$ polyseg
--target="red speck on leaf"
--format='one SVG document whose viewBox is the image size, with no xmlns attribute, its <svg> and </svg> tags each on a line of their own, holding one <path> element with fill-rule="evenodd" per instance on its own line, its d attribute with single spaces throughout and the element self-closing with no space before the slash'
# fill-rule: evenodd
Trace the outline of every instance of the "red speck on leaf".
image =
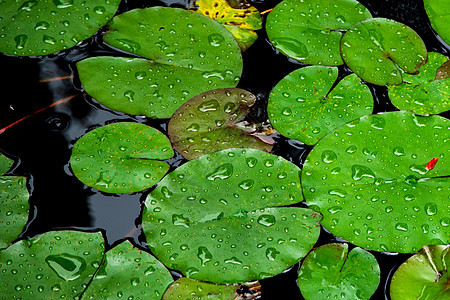
<svg viewBox="0 0 450 300">
<path fill-rule="evenodd" d="M 439 158 L 438 157 L 434 157 L 436 158 L 433 158 L 427 163 L 426 168 L 428 170 L 432 170 L 435 166 Z"/>
</svg>

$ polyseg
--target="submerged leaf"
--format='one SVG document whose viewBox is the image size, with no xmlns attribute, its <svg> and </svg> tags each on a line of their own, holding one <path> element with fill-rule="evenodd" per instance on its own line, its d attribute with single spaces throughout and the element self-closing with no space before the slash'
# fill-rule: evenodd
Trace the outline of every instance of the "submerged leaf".
<svg viewBox="0 0 450 300">
<path fill-rule="evenodd" d="M 354 24 L 360 21 L 372 18 L 370 12 L 360 3 L 355 0 L 311 0 L 307 1 L 289 0 L 284 0 L 273 9 L 268 16 L 266 24 L 267 35 L 273 46 L 285 55 L 306 64 L 334 66 L 343 64 L 340 52 L 340 43 L 343 33 Z"/>
<path fill-rule="evenodd" d="M 198 7 L 198 9 L 194 11 L 218 22 L 231 32 L 244 52 L 249 47 L 250 47 L 256 39 L 257 35 L 254 31 L 262 28 L 262 20 L 259 12 L 254 6 L 242 5 L 242 7 L 237 8 L 231 7 L 227 0 L 196 0 L 195 3 Z"/>
<path fill-rule="evenodd" d="M 70 163 L 74 173 L 84 184 L 109 193 L 127 193 L 140 191 L 157 183 L 168 171 L 169 165 L 161 160 L 171 158 L 174 154 L 169 141 L 166 136 L 154 128 L 141 124 L 135 123 L 121 122 L 104 126 L 91 131 L 80 138 L 73 147 Z"/>
<path fill-rule="evenodd" d="M 152 7 L 144 9 L 135 9 L 114 17 L 108 25 L 110 29 L 104 36 L 104 41 L 114 47 L 140 56 L 143 58 L 103 57 L 88 58 L 77 63 L 81 82 L 87 93 L 106 106 L 112 109 L 135 115 L 143 115 L 155 118 L 169 118 L 180 105 L 196 95 L 212 89 L 236 86 L 242 71 L 242 59 L 240 50 L 232 35 L 218 23 L 204 16 L 181 9 L 162 7 Z"/>
<path fill-rule="evenodd" d="M 105 253 L 105 261 L 83 295 L 83 299 L 109 299 L 119 297 L 126 299 L 161 299 L 165 290 L 173 281 L 171 274 L 157 259 L 150 254 L 133 247 L 128 241 L 124 242 Z"/>
<path fill-rule="evenodd" d="M 70 299 L 79 298 L 100 264 L 104 250 L 104 241 L 101 233 L 87 233 L 75 231 L 51 231 L 31 239 L 20 241 L 12 245 L 5 250 L 0 251 L 0 287 L 0 299 L 18 298 L 25 299 L 56 299 L 63 298 Z"/>
<path fill-rule="evenodd" d="M 241 286 L 236 284 L 232 285 L 225 285 L 203 282 L 188 278 L 182 277 L 177 280 L 168 288 L 164 294 L 162 299 L 164 300 L 181 299 L 185 300 L 208 299 L 235 300 L 240 299 L 237 293 L 237 291 Z"/>
<path fill-rule="evenodd" d="M 333 129 L 354 119 L 373 112 L 373 101 L 371 93 L 368 87 L 360 82 L 360 80 L 356 75 L 352 74 L 344 78 L 334 87 L 338 74 L 337 68 L 316 66 L 297 69 L 280 81 L 272 91 L 269 99 L 268 108 L 269 118 L 274 128 L 287 137 L 295 139 L 311 146 Z"/>
<path fill-rule="evenodd" d="M 8 170 L 10 169 L 14 162 L 13 160 L 7 157 L 1 153 L 0 154 L 0 176 L 9 171 Z"/>
<path fill-rule="evenodd" d="M 311 251 L 304 260 L 299 271 L 299 277 L 298 281 L 300 290 L 305 299 L 369 299 L 377 288 L 380 281 L 380 269 L 377 261 L 373 255 L 359 247 L 353 248 L 349 253 L 347 244 L 332 243 L 324 245 Z"/>
<path fill-rule="evenodd" d="M 166 176 L 154 190 L 147 197 L 143 214 L 143 229 L 151 251 L 167 266 L 183 272 L 187 277 L 221 283 L 234 283 L 270 277 L 280 273 L 297 262 L 307 254 L 317 240 L 320 229 L 319 223 L 321 215 L 309 209 L 294 207 L 280 207 L 303 201 L 298 176 L 299 168 L 280 157 L 252 149 L 230 149 L 205 155 L 188 162 Z"/>
<path fill-rule="evenodd" d="M 360 77 L 368 82 L 379 85 L 397 85 L 402 83 L 402 77 L 400 69 L 407 73 L 414 74 L 418 73 L 420 66 L 426 62 L 427 56 L 427 52 L 425 44 L 417 33 L 409 27 L 393 20 L 382 18 L 374 18 L 359 22 L 351 27 L 343 36 L 341 42 L 341 51 L 344 62 Z"/>
<path fill-rule="evenodd" d="M 447 44 L 450 45 L 450 6 L 447 0 L 424 0 L 424 5 L 426 13 L 430 20 L 432 27 Z"/>
<path fill-rule="evenodd" d="M 450 298 L 450 290 L 449 286 L 450 278 L 449 274 L 450 258 L 450 245 L 432 245 L 426 246 L 421 249 L 400 266 L 394 274 L 390 286 L 390 296 L 392 300 L 415 299 L 424 299 L 445 300 Z"/>
<path fill-rule="evenodd" d="M 20 56 L 27 56 L 46 55 L 70 48 L 93 35 L 114 16 L 121 0 L 92 0 L 88 1 L 74 0 L 30 0 L 28 1 L 0 1 L 0 28 L 2 28 L 2 33 L 0 36 L 0 52 Z"/>
<path fill-rule="evenodd" d="M 225 149 L 234 148 L 252 148 L 262 150 L 268 152 L 272 149 L 272 145 L 267 144 L 255 137 L 245 128 L 237 126 L 236 123 L 241 122 L 249 112 L 250 107 L 255 103 L 256 97 L 252 94 L 244 90 L 235 88 L 236 89 L 221 89 L 209 91 L 199 95 L 193 98 L 181 106 L 174 114 L 168 125 L 168 132 L 174 148 L 186 158 L 191 159 L 197 158 L 204 154 L 210 153 Z"/>
<path fill-rule="evenodd" d="M 338 128 L 320 140 L 307 157 L 302 172 L 302 186 L 307 205 L 325 215 L 322 225 L 336 235 L 354 244 L 371 250 L 408 253 L 416 251 L 426 244 L 447 244 L 450 240 L 450 208 L 448 204 L 448 196 L 450 192 L 450 148 L 446 146 L 449 136 L 450 121 L 440 116 L 420 117 L 404 111 L 362 117 Z M 436 156 L 440 160 L 432 170 L 426 168 L 429 161 Z"/>
<path fill-rule="evenodd" d="M 436 114 L 441 113 L 450 109 L 450 78 L 446 75 L 443 66 L 450 61 L 446 56 L 431 51 L 428 55 L 428 60 L 426 64 L 421 66 L 417 75 L 410 75 L 402 72 L 403 80 L 403 84 L 396 86 L 388 86 L 389 96 L 393 105 L 403 110 L 408 110 L 418 114 Z"/>
</svg>

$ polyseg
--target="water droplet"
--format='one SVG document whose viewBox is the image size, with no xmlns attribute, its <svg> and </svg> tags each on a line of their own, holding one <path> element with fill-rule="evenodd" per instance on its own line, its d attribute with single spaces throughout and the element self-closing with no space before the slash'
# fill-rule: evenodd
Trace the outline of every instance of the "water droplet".
<svg viewBox="0 0 450 300">
<path fill-rule="evenodd" d="M 185 129 L 188 131 L 191 132 L 197 132 L 200 128 L 199 124 L 195 123 L 193 123 Z"/>
<path fill-rule="evenodd" d="M 300 61 L 305 60 L 309 55 L 307 47 L 304 44 L 297 40 L 289 38 L 277 38 L 279 39 L 274 39 L 272 42 L 275 47 L 283 53 L 288 56 Z"/>
<path fill-rule="evenodd" d="M 330 207 L 328 210 L 331 214 L 335 214 L 341 211 L 342 209 L 342 207 L 340 206 L 332 206 L 334 207 Z"/>
<path fill-rule="evenodd" d="M 198 249 L 197 256 L 200 260 L 203 267 L 206 263 L 212 260 L 212 255 L 206 247 L 202 246 L 201 245 Z"/>
<path fill-rule="evenodd" d="M 50 36 L 46 35 L 44 35 L 43 38 L 43 42 L 47 44 L 54 45 L 56 43 L 56 39 Z"/>
<path fill-rule="evenodd" d="M 220 105 L 217 100 L 213 99 L 212 100 L 206 101 L 202 103 L 198 106 L 198 110 L 203 112 L 212 111 L 216 111 L 220 106 Z"/>
<path fill-rule="evenodd" d="M 93 9 L 95 13 L 101 15 L 105 13 L 106 11 L 105 7 L 101 6 L 95 6 L 97 7 L 93 7 L 95 8 Z"/>
<path fill-rule="evenodd" d="M 73 0 L 53 0 L 54 4 L 58 7 L 56 8 L 65 8 L 73 6 Z"/>
<path fill-rule="evenodd" d="M 227 259 L 226 260 L 225 258 L 224 263 L 229 264 L 234 264 L 241 265 L 242 263 L 243 262 L 236 257 L 232 257 Z"/>
<path fill-rule="evenodd" d="M 236 104 L 231 102 L 229 102 L 225 104 L 224 108 L 224 112 L 228 114 L 234 111 L 236 107 Z"/>
<path fill-rule="evenodd" d="M 238 186 L 242 189 L 247 190 L 251 188 L 254 184 L 254 180 L 250 179 L 249 179 L 242 181 Z"/>
<path fill-rule="evenodd" d="M 277 255 L 281 253 L 280 252 L 274 248 L 272 247 L 270 247 L 266 249 L 265 255 L 267 258 L 268 259 L 272 261 L 276 259 Z"/>
<path fill-rule="evenodd" d="M 357 147 L 353 146 L 349 146 L 346 150 L 346 152 L 351 154 L 356 152 L 357 151 Z"/>
<path fill-rule="evenodd" d="M 44 30 L 48 29 L 49 25 L 49 23 L 44 21 L 40 21 L 42 22 L 37 22 L 34 29 L 37 30 Z"/>
<path fill-rule="evenodd" d="M 375 178 L 375 175 L 371 169 L 365 166 L 359 165 L 353 165 L 352 168 L 352 178 L 355 180 L 360 180 L 364 177 Z"/>
<path fill-rule="evenodd" d="M 445 227 L 448 227 L 450 224 L 450 219 L 449 217 L 445 217 L 440 220 L 440 224 Z"/>
<path fill-rule="evenodd" d="M 147 73 L 143 71 L 141 72 L 136 72 L 135 74 L 135 78 L 139 80 L 141 80 L 145 78 L 147 74 L 145 74 Z"/>
<path fill-rule="evenodd" d="M 216 168 L 212 173 L 208 174 L 206 178 L 209 180 L 215 180 L 216 178 L 225 179 L 229 178 L 233 173 L 233 165 L 229 163 L 226 163 Z"/>
<path fill-rule="evenodd" d="M 408 229 L 408 227 L 406 223 L 397 223 L 395 226 L 395 227 L 397 230 L 406 232 Z"/>
<path fill-rule="evenodd" d="M 156 268 L 152 266 L 150 266 L 144 271 L 144 275 L 148 276 L 149 275 L 153 274 L 156 270 Z"/>
<path fill-rule="evenodd" d="M 208 36 L 208 40 L 211 45 L 215 47 L 221 46 L 225 39 L 224 38 L 221 34 L 212 34 Z"/>
<path fill-rule="evenodd" d="M 24 48 L 26 44 L 28 37 L 28 36 L 23 34 L 21 35 L 17 35 L 14 39 L 14 40 L 16 44 L 16 48 L 20 50 Z"/>
<path fill-rule="evenodd" d="M 133 102 L 134 100 L 134 98 L 135 92 L 131 90 L 126 90 L 128 91 L 125 91 L 123 95 L 124 95 L 125 98 L 127 98 L 129 102 Z"/>
<path fill-rule="evenodd" d="M 282 109 L 282 114 L 286 116 L 290 116 L 292 113 L 292 111 L 290 107 L 286 107 Z"/>
<path fill-rule="evenodd" d="M 81 276 L 81 273 L 85 270 L 86 266 L 86 262 L 83 258 L 66 253 L 60 253 L 62 254 L 46 256 L 45 261 L 49 266 L 58 276 L 67 281 L 74 280 Z"/>
<path fill-rule="evenodd" d="M 27 1 L 22 4 L 18 9 L 18 11 L 31 11 L 32 7 L 35 7 L 33 6 L 37 5 L 38 1 L 33 0 L 31 1 Z"/>
<path fill-rule="evenodd" d="M 322 154 L 322 160 L 323 162 L 328 164 L 333 162 L 336 161 L 337 157 L 336 153 L 334 151 L 330 150 L 324 150 Z"/>
<path fill-rule="evenodd" d="M 425 211 L 427 215 L 432 216 L 436 214 L 438 210 L 437 205 L 434 203 L 428 202 L 430 203 L 426 203 L 424 209 L 425 207 Z"/>
<path fill-rule="evenodd" d="M 402 156 L 406 155 L 405 152 L 405 150 L 401 147 L 394 147 L 393 150 L 393 154 L 397 156 Z"/>
<path fill-rule="evenodd" d="M 190 220 L 182 215 L 173 214 L 172 217 L 172 221 L 173 225 L 182 226 L 188 228 L 189 228 Z"/>
<path fill-rule="evenodd" d="M 371 127 L 375 128 L 380 130 L 384 128 L 386 124 L 386 122 L 384 118 L 380 116 L 374 115 L 373 114 Z"/>
<path fill-rule="evenodd" d="M 269 227 L 275 224 L 276 222 L 276 220 L 274 216 L 273 215 L 265 214 L 260 216 L 259 216 L 257 220 L 258 223 L 264 226 Z"/>
<path fill-rule="evenodd" d="M 347 194 L 344 190 L 340 189 L 332 189 L 327 192 L 331 195 L 333 195 L 343 198 L 347 196 Z"/>
<path fill-rule="evenodd" d="M 136 42 L 131 40 L 125 39 L 117 39 L 116 41 L 120 44 L 122 48 L 124 48 L 123 50 L 135 53 L 135 52 L 141 48 L 139 43 Z"/>
</svg>

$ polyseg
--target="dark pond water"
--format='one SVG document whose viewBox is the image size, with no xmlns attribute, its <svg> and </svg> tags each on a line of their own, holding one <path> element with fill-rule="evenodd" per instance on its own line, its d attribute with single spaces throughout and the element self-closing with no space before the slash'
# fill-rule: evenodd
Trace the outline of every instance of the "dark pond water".
<svg viewBox="0 0 450 300">
<path fill-rule="evenodd" d="M 147 124 L 165 132 L 168 120 L 152 120 L 111 111 L 98 104 L 83 92 L 75 71 L 75 63 L 87 57 L 108 54 L 117 54 L 102 42 L 100 33 L 72 49 L 45 57 L 31 58 L 22 58 L 0 55 L 2 99 L 0 103 L 0 129 L 58 100 L 71 96 L 76 96 L 69 101 L 41 112 L 0 133 L 0 151 L 17 160 L 10 174 L 27 176 L 31 193 L 31 214 L 22 237 L 29 237 L 54 229 L 102 229 L 110 247 L 128 235 L 136 245 L 145 247 L 145 239 L 140 230 L 140 219 L 141 205 L 148 191 L 120 196 L 105 194 L 85 186 L 74 177 L 68 164 L 72 148 L 76 140 L 90 129 L 117 121 L 133 121 Z M 254 93 L 258 98 L 258 104 L 249 116 L 249 120 L 259 122 L 267 120 L 266 106 L 269 93 L 276 83 L 292 71 L 304 65 L 287 58 L 274 50 L 268 41 L 265 32 L 261 30 L 257 41 L 244 55 L 244 72 L 238 86 Z M 401 22 L 415 29 L 426 43 L 428 50 L 450 56 L 450 48 L 433 31 L 424 10 L 422 0 L 360 0 L 372 13 L 374 17 L 387 17 Z M 289 270 L 273 278 L 262 281 L 262 299 L 303 299 L 296 284 L 298 264 Z M 372 299 L 386 299 L 390 277 L 397 267 L 411 255 L 404 254 L 373 253 L 381 266 L 381 283 Z M 299 142 L 278 136 L 273 152 L 300 166 L 311 148 Z M 386 88 L 369 85 L 376 101 L 374 113 L 395 110 L 388 99 Z M 139 7 L 158 5 L 181 7 L 185 5 L 185 1 L 129 1 L 122 2 L 119 12 Z M 274 7 L 279 1 L 254 0 L 250 2 L 261 11 Z M 318 245 L 342 240 L 322 230 Z M 186 161 L 178 155 L 168 161 L 174 169 Z M 46 78 L 73 76 L 75 78 L 42 83 Z M 339 67 L 342 76 L 350 71 L 344 67 Z"/>
</svg>

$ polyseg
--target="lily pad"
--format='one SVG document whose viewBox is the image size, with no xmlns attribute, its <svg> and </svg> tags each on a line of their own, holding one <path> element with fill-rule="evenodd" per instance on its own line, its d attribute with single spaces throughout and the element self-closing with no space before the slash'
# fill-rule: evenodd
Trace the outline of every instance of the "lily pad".
<svg viewBox="0 0 450 300">
<path fill-rule="evenodd" d="M 334 87 L 338 74 L 338 69 L 334 67 L 324 67 L 317 66 L 297 69 L 279 82 L 272 91 L 269 98 L 268 109 L 269 119 L 276 130 L 287 137 L 298 140 L 306 144 L 313 145 L 330 131 L 339 126 L 364 115 L 372 113 L 373 107 L 373 98 L 369 89 L 356 75 L 352 74 L 344 78 Z"/>
<path fill-rule="evenodd" d="M 382 18 L 374 18 L 359 22 L 351 27 L 343 36 L 341 42 L 341 51 L 344 62 L 360 77 L 368 82 L 378 85 L 397 85 L 402 83 L 402 77 L 400 69 L 407 73 L 413 74 L 417 74 L 421 65 L 425 63 L 427 59 L 427 52 L 425 44 L 420 37 L 414 30 L 407 26 L 394 20 Z"/>
<path fill-rule="evenodd" d="M 127 193 L 140 191 L 156 184 L 168 171 L 169 165 L 161 160 L 171 158 L 174 154 L 169 141 L 165 135 L 153 128 L 142 124 L 125 122 L 121 122 L 104 126 L 91 131 L 80 138 L 73 147 L 70 163 L 74 173 L 84 184 L 108 193 Z"/>
<path fill-rule="evenodd" d="M 181 106 L 174 114 L 168 125 L 168 132 L 174 148 L 186 158 L 191 159 L 197 158 L 204 154 L 210 153 L 229 148 L 252 148 L 262 150 L 268 152 L 272 149 L 272 145 L 268 145 L 256 137 L 249 135 L 253 133 L 244 127 L 236 126 L 238 122 L 242 121 L 249 112 L 250 108 L 256 101 L 256 97 L 252 94 L 242 89 L 221 89 L 209 91 L 199 95 L 193 98 Z"/>
<path fill-rule="evenodd" d="M 344 32 L 350 28 L 353 24 L 372 17 L 369 11 L 360 3 L 354 0 L 342 0 L 338 1 L 330 0 L 311 0 L 307 1 L 289 0 L 284 0 L 275 7 L 269 14 L 267 18 L 266 27 L 267 34 L 269 39 L 275 48 L 285 55 L 306 64 L 334 66 L 343 64 L 340 52 L 340 42 Z"/>
<path fill-rule="evenodd" d="M 444 300 L 450 298 L 449 278 L 450 254 L 450 245 L 433 245 L 426 246 L 421 249 L 400 266 L 393 276 L 390 287 L 390 295 L 392 300 L 411 299 L 427 299 Z"/>
<path fill-rule="evenodd" d="M 77 63 L 81 83 L 88 94 L 104 105 L 112 109 L 134 115 L 143 115 L 154 118 L 170 118 L 179 106 L 194 96 L 209 90 L 236 86 L 242 71 L 242 61 L 241 52 L 232 35 L 218 23 L 199 14 L 176 8 L 157 7 L 142 9 L 135 9 L 114 17 L 108 24 L 110 29 L 104 36 L 104 41 L 114 47 L 138 55 L 144 58 L 104 57 L 88 58 Z"/>
<path fill-rule="evenodd" d="M 446 111 L 450 109 L 450 78 L 443 76 L 443 72 L 438 76 L 438 71 L 444 63 L 449 62 L 447 57 L 439 53 L 431 52 L 428 55 L 428 60 L 426 64 L 420 67 L 418 75 L 410 75 L 403 72 L 403 84 L 396 86 L 388 86 L 389 96 L 393 105 L 403 110 L 408 110 L 418 114 L 438 114 Z M 439 79 L 435 79 L 437 75 Z"/>
<path fill-rule="evenodd" d="M 2 175 L 8 171 L 12 166 L 14 162 L 12 159 L 10 159 L 1 153 L 0 154 L 0 175 Z"/>
<path fill-rule="evenodd" d="M 282 158 L 255 149 L 229 149 L 202 156 L 188 162 L 166 176 L 155 189 L 150 193 L 145 202 L 142 225 L 150 249 L 166 266 L 180 271 L 190 278 L 220 283 L 229 283 L 242 282 L 270 277 L 280 273 L 297 262 L 306 255 L 318 239 L 321 215 L 309 209 L 293 207 L 281 207 L 302 201 L 298 167 Z"/>
<path fill-rule="evenodd" d="M 446 43 L 450 45 L 450 7 L 447 0 L 424 0 L 424 4 L 425 10 L 430 20 L 431 24 L 433 28 L 441 37 Z"/>
<path fill-rule="evenodd" d="M 133 247 L 127 240 L 105 253 L 105 261 L 83 295 L 83 299 L 110 299 L 114 298 L 135 299 L 161 299 L 165 290 L 173 281 L 171 274 L 159 261 L 150 254 Z"/>
<path fill-rule="evenodd" d="M 255 31 L 262 28 L 262 22 L 260 13 L 255 7 L 247 5 L 243 2 L 240 3 L 239 7 L 235 8 L 231 6 L 227 0 L 196 0 L 194 4 L 198 6 L 198 9 L 194 11 L 218 22 L 231 32 L 237 41 L 241 49 L 244 51 L 254 43 L 258 37 Z"/>
<path fill-rule="evenodd" d="M 0 1 L 0 8 L 1 15 L 0 22 L 0 52 L 18 56 L 25 56 L 46 55 L 70 48 L 93 35 L 113 17 L 117 10 L 120 0 L 92 0 L 88 1 L 74 0 L 29 0 L 27 1 Z"/>
<path fill-rule="evenodd" d="M 361 247 L 371 250 L 408 253 L 416 251 L 425 245 L 434 244 L 447 244 L 450 240 L 450 208 L 448 204 L 450 192 L 450 148 L 446 146 L 449 137 L 450 121 L 440 116 L 419 117 L 404 111 L 362 117 L 338 128 L 327 135 L 315 146 L 306 159 L 302 173 L 302 184 L 304 196 L 309 207 L 324 214 L 324 218 L 321 224 L 333 234 Z"/>
<path fill-rule="evenodd" d="M 25 299 L 57 299 L 61 298 L 74 299 L 80 296 L 100 264 L 104 250 L 104 241 L 101 233 L 86 233 L 75 231 L 52 231 L 28 240 L 22 240 L 0 252 L 0 293 L 0 299 L 20 298 Z"/>
<path fill-rule="evenodd" d="M 311 251 L 304 260 L 299 271 L 299 279 L 298 281 L 301 293 L 307 299 L 369 299 L 378 287 L 380 280 L 380 269 L 377 261 L 373 255 L 359 247 L 353 248 L 349 253 L 347 244 L 332 243 L 324 245 Z"/>
<path fill-rule="evenodd" d="M 210 299 L 233 300 L 240 299 L 237 291 L 240 287 L 240 285 L 227 285 L 204 282 L 184 277 L 181 277 L 174 282 L 165 292 L 162 299 L 165 300 L 180 299 L 187 300 L 206 299 Z"/>
</svg>

